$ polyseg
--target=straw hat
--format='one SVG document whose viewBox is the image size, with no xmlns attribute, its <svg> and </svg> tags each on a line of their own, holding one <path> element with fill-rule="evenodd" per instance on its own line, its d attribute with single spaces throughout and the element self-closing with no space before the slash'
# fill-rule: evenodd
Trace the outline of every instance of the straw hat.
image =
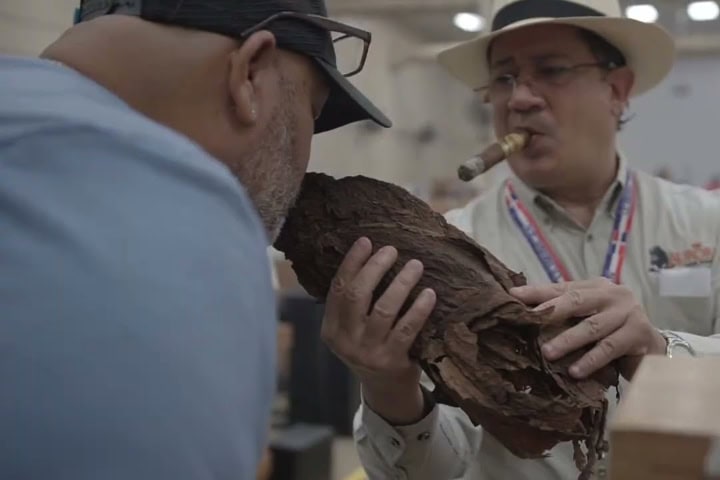
<svg viewBox="0 0 720 480">
<path fill-rule="evenodd" d="M 675 42 L 666 30 L 654 24 L 649 24 L 623 17 L 618 0 L 494 0 L 491 31 L 471 40 L 452 47 L 440 53 L 438 60 L 450 73 L 473 89 L 485 86 L 489 83 L 487 59 L 487 50 L 492 41 L 500 35 L 533 25 L 544 24 L 570 25 L 592 31 L 605 39 L 623 53 L 629 67 L 635 72 L 635 85 L 631 95 L 638 95 L 651 89 L 663 80 L 672 68 L 675 56 Z"/>
</svg>

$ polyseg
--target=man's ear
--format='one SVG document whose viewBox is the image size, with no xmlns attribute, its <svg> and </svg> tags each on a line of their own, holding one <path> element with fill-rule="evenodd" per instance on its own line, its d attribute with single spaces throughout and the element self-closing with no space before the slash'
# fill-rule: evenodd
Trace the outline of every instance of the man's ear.
<svg viewBox="0 0 720 480">
<path fill-rule="evenodd" d="M 245 125 L 253 125 L 263 113 L 261 109 L 265 106 L 263 102 L 263 87 L 266 88 L 273 83 L 267 82 L 276 74 L 275 63 L 277 57 L 276 40 L 274 35 L 268 31 L 260 31 L 247 38 L 240 47 L 233 51 L 230 56 L 230 66 L 228 80 L 228 88 L 234 108 L 235 114 L 238 120 Z"/>
<path fill-rule="evenodd" d="M 611 101 L 611 106 L 613 113 L 619 112 L 621 116 L 630 100 L 630 94 L 635 83 L 635 76 L 633 71 L 627 67 L 621 67 L 610 72 L 608 76 L 608 82 L 611 88 L 611 92 L 612 96 Z"/>
</svg>

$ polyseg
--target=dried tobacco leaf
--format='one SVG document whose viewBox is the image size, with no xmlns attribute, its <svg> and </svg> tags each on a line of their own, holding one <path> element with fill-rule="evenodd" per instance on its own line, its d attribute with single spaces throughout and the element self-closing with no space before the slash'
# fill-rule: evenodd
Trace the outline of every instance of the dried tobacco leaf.
<svg viewBox="0 0 720 480">
<path fill-rule="evenodd" d="M 437 306 L 410 351 L 436 386 L 434 393 L 438 401 L 460 407 L 476 425 L 480 425 L 519 458 L 540 458 L 560 442 L 572 441 L 575 446 L 575 460 L 583 479 L 588 478 L 598 455 L 606 449 L 603 435 L 607 405 L 605 393 L 610 386 L 617 385 L 618 371 L 609 366 L 587 381 L 576 381 L 567 375 L 567 369 L 583 352 L 578 352 L 555 363 L 546 362 L 540 352 L 542 342 L 574 324 L 548 326 L 544 320 L 549 312 L 534 312 L 509 294 L 508 288 L 525 284 L 524 276 L 511 271 L 490 253 L 401 187 L 365 177 L 350 177 L 338 180 L 323 174 L 308 173 L 304 181 L 301 193 L 275 245 L 291 262 L 301 284 L 311 295 L 321 300 L 327 296 L 331 281 L 345 254 L 359 237 L 365 236 L 371 239 L 375 250 L 390 244 L 399 250 L 399 259 L 374 294 L 378 298 L 407 261 L 418 258 L 425 266 L 423 277 L 403 309 L 407 309 L 422 288 L 431 287 L 437 292 Z"/>
</svg>

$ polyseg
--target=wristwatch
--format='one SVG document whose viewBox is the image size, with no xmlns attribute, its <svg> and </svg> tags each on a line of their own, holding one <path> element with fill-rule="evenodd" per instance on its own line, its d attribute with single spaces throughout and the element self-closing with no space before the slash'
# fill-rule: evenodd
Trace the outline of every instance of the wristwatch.
<svg viewBox="0 0 720 480">
<path fill-rule="evenodd" d="M 688 355 L 693 357 L 697 356 L 695 350 L 692 345 L 680 336 L 673 332 L 665 330 L 661 330 L 660 333 L 665 339 L 667 344 L 665 354 L 668 358 L 672 358 L 673 356 Z"/>
</svg>

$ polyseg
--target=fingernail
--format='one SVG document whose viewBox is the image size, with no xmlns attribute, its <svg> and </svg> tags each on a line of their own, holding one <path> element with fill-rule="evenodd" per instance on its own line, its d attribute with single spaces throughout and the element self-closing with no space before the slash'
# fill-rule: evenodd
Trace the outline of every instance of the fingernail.
<svg viewBox="0 0 720 480">
<path fill-rule="evenodd" d="M 545 343 L 547 344 L 542 345 L 541 349 L 544 356 L 548 359 L 553 359 L 556 353 L 554 346 L 549 343 Z"/>
<path fill-rule="evenodd" d="M 547 308 L 547 305 L 545 304 L 540 304 L 532 309 L 533 312 L 538 312 L 543 310 Z"/>
<path fill-rule="evenodd" d="M 436 295 L 433 289 L 425 289 L 421 294 L 421 299 L 426 302 L 430 302 L 435 300 Z"/>
<path fill-rule="evenodd" d="M 362 246 L 370 244 L 371 246 L 371 244 L 370 240 L 366 237 L 359 237 L 361 238 L 357 239 L 354 245 L 355 246 Z"/>
<path fill-rule="evenodd" d="M 583 374 L 583 370 L 579 367 L 576 365 L 574 365 L 570 367 L 569 371 L 570 375 L 576 378 L 581 378 Z"/>
<path fill-rule="evenodd" d="M 406 265 L 406 267 L 410 269 L 411 271 L 415 272 L 419 271 L 423 269 L 423 264 L 418 260 L 414 259 L 409 261 Z"/>
<path fill-rule="evenodd" d="M 382 248 L 381 248 L 379 252 L 381 255 L 385 257 L 389 257 L 395 255 L 396 251 L 395 247 L 390 246 L 386 246 Z"/>
</svg>

